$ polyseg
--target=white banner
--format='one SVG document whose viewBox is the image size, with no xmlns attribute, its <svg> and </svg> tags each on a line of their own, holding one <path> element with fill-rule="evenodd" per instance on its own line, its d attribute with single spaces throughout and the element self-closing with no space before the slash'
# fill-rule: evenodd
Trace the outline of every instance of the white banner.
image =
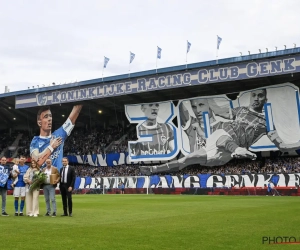
<svg viewBox="0 0 300 250">
<path fill-rule="evenodd" d="M 198 97 L 179 101 L 176 107 L 172 101 L 153 103 L 149 103 L 130 105 L 125 105 L 125 112 L 128 119 L 131 123 L 138 123 L 136 128 L 138 140 L 129 142 L 129 162 L 171 160 L 170 163 L 151 169 L 152 173 L 167 171 L 174 168 L 181 169 L 192 164 L 200 164 L 206 166 L 216 166 L 225 164 L 233 158 L 256 158 L 255 152 L 264 151 L 279 151 L 295 154 L 300 147 L 300 131 L 299 126 L 300 116 L 299 91 L 298 87 L 290 83 L 278 85 L 241 92 L 236 100 L 231 100 L 225 95 Z M 184 156 L 177 160 L 179 151 Z"/>
</svg>

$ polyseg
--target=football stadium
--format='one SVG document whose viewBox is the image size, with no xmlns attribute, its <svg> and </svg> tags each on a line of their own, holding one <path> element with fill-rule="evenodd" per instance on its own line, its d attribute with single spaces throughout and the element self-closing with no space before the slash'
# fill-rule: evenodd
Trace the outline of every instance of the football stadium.
<svg viewBox="0 0 300 250">
<path fill-rule="evenodd" d="M 6 241 L 1 243 L 3 249 L 30 249 L 34 248 L 47 249 L 262 249 L 279 244 L 278 249 L 283 249 L 284 244 L 299 244 L 300 238 L 298 227 L 299 220 L 298 211 L 299 205 L 300 159 L 297 155 L 300 151 L 300 104 L 299 97 L 300 75 L 300 48 L 296 48 L 177 66 L 59 85 L 54 83 L 50 86 L 0 94 L 1 135 L 0 146 L 1 159 L 5 158 L 11 167 L 23 158 L 23 165 L 38 164 L 41 169 L 47 168 L 47 160 L 60 171 L 60 178 L 64 179 L 64 158 L 74 170 L 76 176 L 72 191 L 73 211 L 66 211 L 60 195 L 60 184 L 55 188 L 57 208 L 56 216 L 43 216 L 51 211 L 46 207 L 43 188 L 38 190 L 39 210 L 35 219 L 26 214 L 20 219 L 20 211 L 15 210 L 17 202 L 13 195 L 13 178 L 9 178 L 5 213 L 11 215 L 1 217 L 2 233 Z M 59 217 L 69 212 L 69 216 Z"/>
</svg>

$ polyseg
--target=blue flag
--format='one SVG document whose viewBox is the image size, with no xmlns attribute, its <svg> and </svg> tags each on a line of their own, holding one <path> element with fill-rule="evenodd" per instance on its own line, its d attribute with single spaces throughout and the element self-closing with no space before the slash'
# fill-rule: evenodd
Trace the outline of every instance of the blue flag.
<svg viewBox="0 0 300 250">
<path fill-rule="evenodd" d="M 134 59 L 135 57 L 135 54 L 131 52 L 130 53 L 130 62 L 131 64 Z"/>
<path fill-rule="evenodd" d="M 190 50 L 191 44 L 188 40 L 187 43 L 187 54 Z"/>
<path fill-rule="evenodd" d="M 102 67 L 106 68 L 107 64 L 110 59 L 104 56 L 104 66 Z"/>
<path fill-rule="evenodd" d="M 219 49 L 219 47 L 222 41 L 222 38 L 218 36 L 217 37 L 217 49 Z"/>
<path fill-rule="evenodd" d="M 157 46 L 157 58 L 160 59 L 161 59 L 161 53 L 162 49 L 161 48 Z"/>
</svg>

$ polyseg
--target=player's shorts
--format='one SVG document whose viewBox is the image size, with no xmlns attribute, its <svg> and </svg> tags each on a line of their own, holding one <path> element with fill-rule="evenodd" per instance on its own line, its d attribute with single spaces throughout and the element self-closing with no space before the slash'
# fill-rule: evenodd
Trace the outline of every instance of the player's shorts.
<svg viewBox="0 0 300 250">
<path fill-rule="evenodd" d="M 25 197 L 26 188 L 24 187 L 15 187 L 13 193 L 14 197 Z"/>
<path fill-rule="evenodd" d="M 205 149 L 207 154 L 207 161 L 206 166 L 218 166 L 223 165 L 230 161 L 232 159 L 231 154 L 231 152 L 226 151 L 217 147 L 216 143 L 221 136 L 227 136 L 231 137 L 226 131 L 222 129 L 218 129 L 209 136 L 206 141 L 206 145 Z"/>
</svg>

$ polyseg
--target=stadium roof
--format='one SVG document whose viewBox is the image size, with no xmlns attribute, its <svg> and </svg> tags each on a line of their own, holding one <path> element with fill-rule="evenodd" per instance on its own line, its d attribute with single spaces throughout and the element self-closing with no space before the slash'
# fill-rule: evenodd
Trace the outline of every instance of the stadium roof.
<svg viewBox="0 0 300 250">
<path fill-rule="evenodd" d="M 188 69 L 193 69 L 213 66 L 220 65 L 232 64 L 240 62 L 244 62 L 275 57 L 287 55 L 300 54 L 300 48 L 299 47 L 295 48 L 276 51 L 257 54 L 235 57 L 209 61 L 190 64 L 186 65 L 182 65 L 163 68 L 155 69 L 151 70 L 132 73 L 130 74 L 130 78 L 145 77 L 145 76 L 154 75 L 165 73 L 168 73 L 180 71 L 184 71 Z M 112 76 L 103 78 L 88 80 L 60 85 L 55 85 L 47 87 L 36 88 L 0 94 L 0 98 L 4 97 L 20 95 L 31 93 L 35 93 L 45 91 L 70 88 L 73 87 L 84 86 L 93 84 L 98 83 L 104 83 L 121 80 L 128 80 L 128 74 L 121 74 L 123 75 Z"/>
<path fill-rule="evenodd" d="M 223 94 L 228 94 L 230 98 L 235 99 L 238 92 L 245 90 L 287 82 L 291 82 L 300 87 L 300 73 L 292 73 L 288 73 L 271 76 L 241 80 L 204 84 L 179 88 L 162 89 L 154 91 L 146 91 L 141 93 L 96 99 L 85 101 L 83 110 L 79 118 L 78 122 L 84 124 L 88 122 L 118 120 L 118 122 L 127 120 L 124 113 L 124 104 L 143 103 L 170 100 L 175 100 L 199 96 L 205 96 Z M 25 119 L 31 126 L 36 123 L 36 115 L 38 107 L 27 108 L 19 110 L 15 108 L 15 98 L 16 96 L 34 93 L 67 89 L 73 87 L 86 86 L 94 84 L 101 84 L 124 80 L 128 80 L 128 74 L 121 75 L 95 79 L 72 83 L 12 92 L 0 94 L 0 114 L 3 123 L 10 127 L 12 122 L 23 120 Z M 228 66 L 243 62 L 248 62 L 265 59 L 278 58 L 285 56 L 300 55 L 300 48 L 295 48 L 277 51 L 223 59 L 177 66 L 157 69 L 158 70 L 150 70 L 141 72 L 131 73 L 130 79 L 153 76 L 158 76 L 167 73 L 183 72 L 188 70 L 206 68 L 217 66 Z M 58 113 L 62 115 L 68 115 L 74 103 L 65 103 L 61 104 L 52 105 L 53 113 Z M 66 118 L 57 116 L 56 121 L 60 123 Z M 97 112 L 101 110 L 101 115 Z"/>
</svg>

